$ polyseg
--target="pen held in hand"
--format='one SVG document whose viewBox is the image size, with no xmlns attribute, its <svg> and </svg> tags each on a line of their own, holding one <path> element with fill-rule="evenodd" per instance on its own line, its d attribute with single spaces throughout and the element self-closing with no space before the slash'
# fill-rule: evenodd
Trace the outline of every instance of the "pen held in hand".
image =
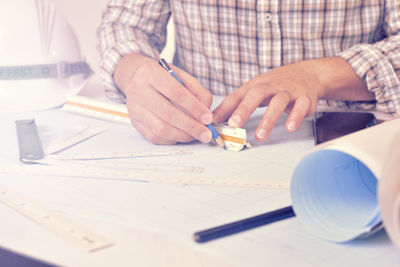
<svg viewBox="0 0 400 267">
<path fill-rule="evenodd" d="M 222 147 L 225 147 L 225 144 L 222 138 L 213 126 L 212 124 L 209 124 L 205 126 L 211 131 L 213 138 L 218 145 Z M 172 69 L 164 59 L 163 58 L 159 60 L 159 64 L 166 70 L 183 86 L 185 86 L 184 85 L 179 79 Z M 175 104 L 177 107 L 181 109 L 187 113 L 187 112 L 180 107 Z"/>
<path fill-rule="evenodd" d="M 193 234 L 193 238 L 196 242 L 201 243 L 209 241 L 237 233 L 257 227 L 268 224 L 295 216 L 295 214 L 291 206 L 290 206 L 255 216 L 244 219 L 234 222 L 215 227 L 205 230 L 197 232 Z"/>
</svg>

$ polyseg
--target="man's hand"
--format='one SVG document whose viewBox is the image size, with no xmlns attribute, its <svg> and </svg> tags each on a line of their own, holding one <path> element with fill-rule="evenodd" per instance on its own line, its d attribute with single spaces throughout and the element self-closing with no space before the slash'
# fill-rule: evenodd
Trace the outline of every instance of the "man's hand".
<svg viewBox="0 0 400 267">
<path fill-rule="evenodd" d="M 179 142 L 190 142 L 197 139 L 204 143 L 209 143 L 212 139 L 212 135 L 209 129 L 205 125 L 211 123 L 212 119 L 212 114 L 209 108 L 212 102 L 212 96 L 207 90 L 202 87 L 198 81 L 188 74 L 176 67 L 171 66 L 176 74 L 185 86 L 183 86 L 177 81 L 164 69 L 154 60 L 137 54 L 133 54 L 123 57 L 117 66 L 114 74 L 114 78 L 118 86 L 125 94 L 127 98 L 127 105 L 130 118 L 132 125 L 147 139 L 155 144 L 175 144 Z"/>
<path fill-rule="evenodd" d="M 288 132 L 292 132 L 296 130 L 304 118 L 314 113 L 318 98 L 324 98 L 346 100 L 367 100 L 374 99 L 373 94 L 368 91 L 364 83 L 356 74 L 347 62 L 340 58 L 325 58 L 327 59 L 310 60 L 280 67 L 266 73 L 257 76 L 243 85 L 234 92 L 226 97 L 224 101 L 218 106 L 214 112 L 214 122 L 219 123 L 224 121 L 229 118 L 228 124 L 233 127 L 241 127 L 248 119 L 258 106 L 269 105 L 264 115 L 255 132 L 255 138 L 259 141 L 263 142 L 268 138 L 275 124 L 283 112 L 290 113 L 285 126 Z"/>
</svg>

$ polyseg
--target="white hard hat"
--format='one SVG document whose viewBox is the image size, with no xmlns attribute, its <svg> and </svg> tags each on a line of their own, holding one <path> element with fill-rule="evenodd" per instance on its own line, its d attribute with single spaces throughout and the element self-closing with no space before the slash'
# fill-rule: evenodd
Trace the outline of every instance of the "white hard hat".
<svg viewBox="0 0 400 267">
<path fill-rule="evenodd" d="M 69 96 L 78 92 L 84 85 L 91 73 L 90 68 L 82 58 L 78 42 L 73 30 L 64 18 L 57 12 L 53 1 L 49 0 L 1 0 L 0 9 L 0 112 L 30 111 L 51 108 L 63 104 Z"/>
</svg>

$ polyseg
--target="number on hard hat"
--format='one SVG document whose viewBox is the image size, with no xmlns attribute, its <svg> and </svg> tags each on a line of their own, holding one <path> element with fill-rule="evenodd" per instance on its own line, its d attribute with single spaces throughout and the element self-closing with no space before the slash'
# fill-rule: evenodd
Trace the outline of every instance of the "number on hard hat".
<svg viewBox="0 0 400 267">
<path fill-rule="evenodd" d="M 57 12 L 53 0 L 2 0 L 0 12 L 0 112 L 30 111 L 50 108 L 58 106 L 64 103 L 69 95 L 77 93 L 84 85 L 91 73 L 90 69 L 82 57 L 77 39 L 72 29 L 65 19 Z"/>
</svg>

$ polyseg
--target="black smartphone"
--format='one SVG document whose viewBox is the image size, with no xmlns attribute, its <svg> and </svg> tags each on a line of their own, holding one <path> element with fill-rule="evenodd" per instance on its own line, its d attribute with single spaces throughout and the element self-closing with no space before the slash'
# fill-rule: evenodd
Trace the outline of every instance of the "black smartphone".
<svg viewBox="0 0 400 267">
<path fill-rule="evenodd" d="M 313 119 L 313 125 L 314 139 L 315 145 L 349 134 L 368 127 L 375 118 L 372 113 L 348 112 L 330 112 L 328 113 L 324 113 L 324 115 L 317 118 Z"/>
</svg>

